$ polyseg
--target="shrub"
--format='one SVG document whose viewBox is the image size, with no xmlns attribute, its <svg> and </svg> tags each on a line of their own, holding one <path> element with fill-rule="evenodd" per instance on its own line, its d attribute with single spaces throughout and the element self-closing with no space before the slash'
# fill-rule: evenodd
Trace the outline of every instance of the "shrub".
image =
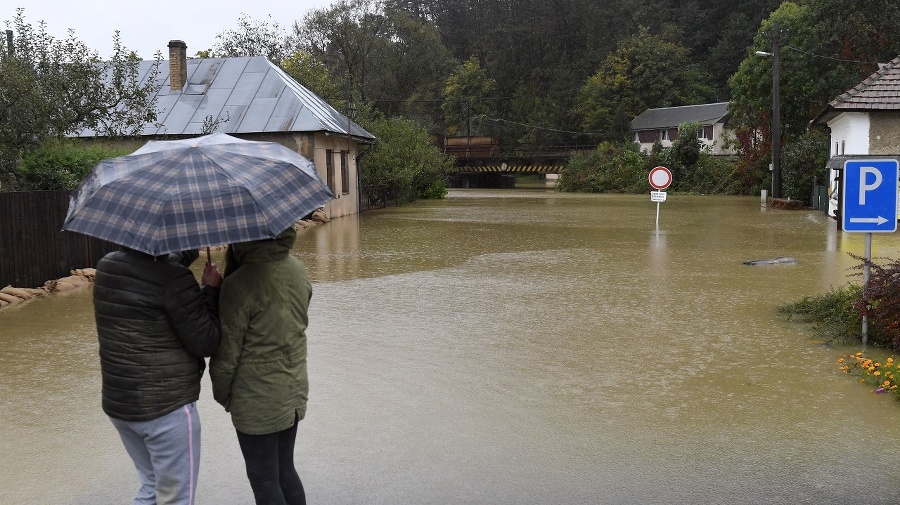
<svg viewBox="0 0 900 505">
<path fill-rule="evenodd" d="M 873 344 L 889 347 L 895 350 L 900 350 L 900 260 L 890 260 L 884 265 L 879 265 L 869 260 L 870 272 L 869 279 L 855 305 L 860 314 L 869 316 Z M 856 257 L 864 262 L 856 269 L 863 269 L 866 263 L 865 259 Z"/>
<path fill-rule="evenodd" d="M 560 173 L 557 189 L 568 192 L 617 193 L 642 193 L 649 190 L 648 176 L 649 170 L 646 165 L 646 160 L 634 142 L 619 143 L 605 142 L 599 145 L 597 149 L 587 154 L 573 156 Z"/>
<path fill-rule="evenodd" d="M 808 200 L 812 194 L 812 188 L 817 179 L 820 185 L 827 181 L 827 175 L 825 167 L 829 150 L 829 136 L 820 129 L 812 129 L 803 134 L 795 141 L 785 146 L 781 167 L 782 175 L 782 187 L 783 197 L 800 200 Z"/>
<path fill-rule="evenodd" d="M 45 143 L 24 157 L 21 168 L 22 177 L 21 182 L 22 190 L 73 190 L 89 171 L 101 160 L 127 154 L 131 150 L 97 144 L 85 144 L 70 140 L 52 140 Z"/>
<path fill-rule="evenodd" d="M 861 297 L 862 287 L 854 285 L 848 285 L 818 296 L 807 296 L 799 301 L 779 307 L 779 312 L 789 314 L 789 320 L 811 324 L 813 330 L 823 339 L 829 343 L 848 344 L 854 342 L 860 338 L 860 314 L 856 305 Z"/>
</svg>

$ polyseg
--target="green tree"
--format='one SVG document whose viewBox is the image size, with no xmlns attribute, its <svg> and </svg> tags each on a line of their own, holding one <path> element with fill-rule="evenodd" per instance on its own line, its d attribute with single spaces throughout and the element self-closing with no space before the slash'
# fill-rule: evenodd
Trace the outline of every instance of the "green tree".
<svg viewBox="0 0 900 505">
<path fill-rule="evenodd" d="M 338 107 L 346 104 L 346 97 L 342 95 L 343 86 L 341 81 L 332 76 L 329 70 L 322 62 L 318 61 L 309 53 L 299 50 L 282 61 L 281 67 L 286 73 L 317 95 L 330 102 L 333 106 Z"/>
<path fill-rule="evenodd" d="M 669 149 L 670 166 L 675 180 L 684 180 L 692 169 L 696 166 L 700 159 L 703 149 L 702 144 L 698 137 L 703 127 L 698 123 L 685 123 L 678 126 L 678 132 L 677 137 Z"/>
<path fill-rule="evenodd" d="M 227 57 L 264 56 L 279 66 L 289 54 L 289 41 L 288 36 L 283 27 L 269 15 L 267 20 L 262 21 L 254 19 L 243 13 L 238 20 L 238 28 L 230 29 L 216 35 L 216 41 L 212 48 L 197 53 L 203 57 L 222 58 Z"/>
<path fill-rule="evenodd" d="M 829 152 L 829 134 L 822 128 L 813 128 L 803 133 L 793 142 L 786 145 L 783 152 L 782 165 L 782 189 L 784 197 L 800 200 L 810 200 L 812 193 L 813 184 L 826 185 L 828 180 L 828 174 L 825 166 Z"/>
<path fill-rule="evenodd" d="M 632 119 L 648 108 L 689 105 L 707 102 L 713 91 L 708 84 L 708 78 L 699 66 L 691 62 L 688 50 L 678 42 L 676 32 L 670 29 L 659 35 L 651 34 L 648 29 L 641 27 L 636 34 L 621 42 L 615 52 L 610 54 L 597 72 L 587 80 L 579 92 L 580 102 L 576 110 L 582 119 L 582 126 L 586 130 L 602 133 L 606 139 L 621 140 L 631 137 L 629 124 Z"/>
<path fill-rule="evenodd" d="M 476 135 L 485 133 L 479 128 L 474 126 L 482 123 L 472 121 L 482 116 L 491 114 L 493 106 L 492 102 L 488 100 L 496 87 L 496 82 L 488 76 L 476 58 L 472 57 L 461 65 L 457 70 L 447 78 L 443 93 L 444 101 L 442 107 L 446 131 L 451 135 Z"/>
<path fill-rule="evenodd" d="M 323 61 L 333 76 L 341 76 L 345 81 L 348 88 L 345 92 L 345 96 L 357 98 L 363 101 L 369 100 L 369 84 L 370 74 L 377 71 L 380 62 L 373 57 L 389 38 L 389 25 L 380 0 L 339 0 L 327 8 L 311 11 L 304 16 L 302 23 L 296 21 L 293 26 L 293 38 L 301 49 L 309 53 L 317 61 Z"/>
<path fill-rule="evenodd" d="M 432 127 L 438 123 L 441 89 L 455 62 L 443 44 L 433 23 L 411 15 L 403 10 L 389 9 L 379 0 L 341 0 L 324 9 L 312 11 L 300 22 L 294 24 L 294 37 L 298 48 L 326 66 L 331 76 L 340 79 L 344 88 L 340 96 L 360 102 L 371 102 L 376 109 L 388 116 L 398 115 L 413 119 L 420 125 Z"/>
<path fill-rule="evenodd" d="M 58 40 L 49 35 L 42 21 L 36 28 L 24 20 L 24 9 L 17 9 L 15 18 L 6 24 L 15 34 L 12 47 L 7 47 L 5 39 L 0 45 L 0 162 L 4 189 L 17 189 L 20 183 L 19 167 L 22 157 L 50 138 L 60 138 L 88 129 L 105 136 L 129 136 L 139 134 L 145 125 L 156 120 L 157 113 L 155 97 L 160 85 L 155 78 L 161 55 L 144 82 L 138 82 L 140 58 L 121 45 L 118 31 L 113 37 L 113 55 L 109 61 L 102 60 L 95 50 L 91 50 L 70 31 L 67 40 Z"/>
<path fill-rule="evenodd" d="M 369 80 L 368 96 L 375 100 L 377 108 L 388 116 L 400 115 L 415 120 L 419 125 L 434 129 L 439 125 L 441 93 L 446 79 L 458 64 L 441 41 L 438 31 L 432 23 L 412 16 L 402 11 L 387 9 L 385 12 L 388 36 L 372 55 L 377 64 Z"/>
<path fill-rule="evenodd" d="M 379 139 L 375 147 L 363 158 L 360 170 L 361 190 L 375 203 L 383 203 L 393 199 L 399 204 L 422 198 L 441 198 L 446 194 L 445 179 L 453 164 L 453 159 L 445 155 L 432 145 L 427 131 L 415 125 L 412 121 L 400 118 L 389 118 L 381 116 L 375 119 L 363 122 L 364 127 Z"/>
</svg>

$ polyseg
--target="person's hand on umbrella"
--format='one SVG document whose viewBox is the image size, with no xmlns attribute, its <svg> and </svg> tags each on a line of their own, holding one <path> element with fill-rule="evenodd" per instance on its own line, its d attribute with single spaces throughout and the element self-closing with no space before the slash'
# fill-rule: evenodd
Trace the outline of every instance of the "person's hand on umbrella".
<svg viewBox="0 0 900 505">
<path fill-rule="evenodd" d="M 204 286 L 220 287 L 223 278 L 219 271 L 216 263 L 207 263 L 204 270 L 201 280 L 201 285 Z"/>
</svg>

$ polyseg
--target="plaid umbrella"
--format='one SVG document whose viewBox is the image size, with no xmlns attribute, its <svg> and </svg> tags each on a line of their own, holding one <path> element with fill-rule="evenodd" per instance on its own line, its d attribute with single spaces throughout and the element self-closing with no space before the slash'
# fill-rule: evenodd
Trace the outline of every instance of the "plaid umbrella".
<svg viewBox="0 0 900 505">
<path fill-rule="evenodd" d="M 304 157 L 277 143 L 248 141 L 218 133 L 190 139 L 171 141 L 151 141 L 130 155 L 100 161 L 72 193 L 63 230 L 78 232 L 153 255 L 217 245 L 273 238 L 298 220 L 335 197 L 319 176 L 313 164 Z"/>
</svg>

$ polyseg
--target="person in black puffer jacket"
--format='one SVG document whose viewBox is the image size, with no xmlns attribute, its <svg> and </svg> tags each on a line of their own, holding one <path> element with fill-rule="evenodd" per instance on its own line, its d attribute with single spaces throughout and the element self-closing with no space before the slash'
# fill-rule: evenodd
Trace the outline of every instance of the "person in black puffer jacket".
<svg viewBox="0 0 900 505">
<path fill-rule="evenodd" d="M 97 263 L 93 294 L 102 378 L 102 408 L 118 431 L 127 451 L 134 463 L 142 485 L 133 503 L 193 504 L 199 468 L 200 444 L 200 422 L 196 406 L 206 357 L 211 356 L 219 347 L 218 294 L 222 278 L 215 264 L 206 265 L 200 287 L 188 266 L 200 255 L 196 250 L 156 257 L 128 249 L 108 253 Z"/>
</svg>

